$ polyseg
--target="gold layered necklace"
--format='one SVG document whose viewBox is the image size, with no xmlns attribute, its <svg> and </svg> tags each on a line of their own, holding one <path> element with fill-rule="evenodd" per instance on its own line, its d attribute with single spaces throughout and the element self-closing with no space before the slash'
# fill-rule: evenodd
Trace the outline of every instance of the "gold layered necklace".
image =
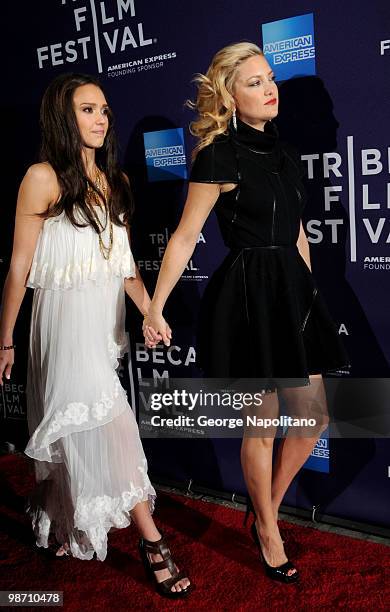
<svg viewBox="0 0 390 612">
<path fill-rule="evenodd" d="M 96 166 L 95 178 L 93 182 L 96 187 L 104 197 L 105 222 L 104 226 L 95 210 L 96 206 L 102 209 L 101 201 L 97 192 L 88 185 L 87 190 L 87 201 L 99 229 L 98 236 L 100 250 L 105 260 L 109 260 L 113 246 L 113 226 L 107 205 L 107 188 L 103 174 L 100 169 Z M 105 245 L 102 238 L 103 233 L 107 227 L 109 224 L 109 241 L 108 245 Z"/>
</svg>

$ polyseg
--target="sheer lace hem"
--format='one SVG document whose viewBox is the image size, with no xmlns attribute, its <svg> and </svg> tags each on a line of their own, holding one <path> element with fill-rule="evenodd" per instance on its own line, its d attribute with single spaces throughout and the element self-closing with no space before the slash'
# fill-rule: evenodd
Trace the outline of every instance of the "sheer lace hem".
<svg viewBox="0 0 390 612">
<path fill-rule="evenodd" d="M 50 535 L 55 534 L 58 545 L 68 542 L 72 556 L 84 560 L 91 560 L 96 553 L 97 559 L 102 561 L 106 558 L 108 534 L 111 528 L 124 528 L 130 525 L 131 521 L 130 511 L 139 503 L 147 501 L 152 514 L 154 510 L 156 495 L 147 475 L 145 466 L 138 467 L 144 477 L 144 486 L 136 486 L 131 482 L 129 489 L 124 491 L 117 498 L 106 495 L 86 498 L 82 497 L 77 498 L 73 529 L 69 530 L 58 521 L 52 521 L 42 508 L 34 508 L 30 504 L 26 510 L 31 519 L 36 541 L 38 547 L 48 548 Z"/>
<path fill-rule="evenodd" d="M 50 411 L 51 416 L 43 420 L 33 433 L 25 450 L 26 454 L 32 458 L 38 460 L 58 463 L 63 461 L 62 453 L 56 441 L 70 433 L 84 431 L 107 424 L 129 407 L 126 394 L 120 383 L 116 372 L 113 376 L 113 385 L 110 393 L 103 391 L 99 399 L 91 403 L 77 402 L 69 402 L 62 410 L 58 409 Z M 121 348 L 115 344 L 115 354 L 119 356 Z"/>
</svg>

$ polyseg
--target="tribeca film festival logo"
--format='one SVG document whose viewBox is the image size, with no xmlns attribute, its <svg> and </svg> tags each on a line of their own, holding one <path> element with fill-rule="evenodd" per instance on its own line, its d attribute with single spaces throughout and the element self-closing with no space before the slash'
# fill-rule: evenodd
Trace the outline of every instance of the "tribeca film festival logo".
<svg viewBox="0 0 390 612">
<path fill-rule="evenodd" d="M 25 399 L 25 392 L 24 385 L 16 383 L 6 382 L 1 388 L 0 403 L 0 412 L 3 418 L 4 419 L 26 420 Z"/>
<path fill-rule="evenodd" d="M 126 75 L 162 67 L 165 61 L 177 58 L 175 52 L 156 54 L 135 59 L 122 55 L 131 50 L 136 50 L 155 45 L 158 41 L 145 32 L 143 21 L 138 21 L 135 0 L 118 0 L 114 2 L 90 0 L 86 3 L 78 0 L 61 0 L 61 7 L 72 9 L 72 16 L 68 22 L 75 27 L 75 34 L 72 39 L 59 42 L 51 42 L 46 45 L 37 48 L 37 58 L 39 69 L 88 60 L 91 55 L 95 57 L 99 74 L 106 70 L 108 77 L 113 77 Z M 104 67 L 104 57 L 107 53 L 115 58 L 110 57 L 110 65 Z M 114 62 L 119 54 L 121 63 Z"/>
<path fill-rule="evenodd" d="M 307 178 L 312 181 L 320 173 L 324 179 L 345 179 L 347 186 L 349 237 L 349 255 L 351 263 L 361 262 L 364 270 L 390 270 L 390 256 L 380 254 L 387 251 L 390 240 L 390 182 L 380 184 L 380 198 L 374 197 L 371 192 L 372 187 L 365 177 L 376 177 L 390 171 L 390 146 L 384 155 L 378 148 L 361 149 L 358 153 L 354 147 L 354 136 L 347 136 L 346 163 L 339 152 L 306 154 L 300 157 L 307 166 Z M 344 219 L 332 217 L 332 208 L 341 206 L 340 197 L 344 192 L 343 185 L 332 184 L 324 186 L 323 196 L 325 220 L 312 219 L 307 222 L 306 227 L 309 243 L 320 244 L 324 239 L 332 244 L 340 244 Z M 375 255 L 359 252 L 358 237 L 362 236 L 375 247 Z M 358 225 L 362 225 L 362 234 L 357 232 Z M 359 178 L 363 182 L 359 187 L 357 183 Z"/>
<path fill-rule="evenodd" d="M 187 178 L 186 158 L 184 144 L 184 136 L 182 127 L 181 128 L 170 129 L 144 133 L 144 139 L 145 155 L 148 177 L 149 182 L 170 180 L 185 179 Z"/>
<path fill-rule="evenodd" d="M 373 194 L 373 187 L 365 177 L 375 177 L 386 173 L 386 164 L 390 173 L 390 146 L 384 155 L 378 148 L 363 149 L 359 152 L 354 149 L 354 136 L 347 136 L 346 165 L 340 153 L 334 152 L 319 154 L 302 155 L 302 159 L 307 165 L 308 180 L 312 180 L 320 174 L 325 179 L 333 178 L 346 180 L 349 220 L 349 258 L 351 263 L 361 262 L 363 270 L 390 270 L 390 258 L 387 253 L 390 242 L 390 221 L 388 212 L 390 208 L 390 183 L 380 185 L 379 197 Z M 313 13 L 262 24 L 263 40 L 263 50 L 279 81 L 297 76 L 316 75 Z M 344 194 L 345 185 L 325 185 L 323 201 L 325 220 L 311 219 L 306 226 L 309 243 L 316 244 L 326 241 L 335 244 L 339 243 L 343 234 L 344 219 L 335 217 L 333 211 L 341 205 L 340 199 Z M 358 243 L 359 238 L 372 244 L 375 251 L 368 254 Z M 390 52 L 390 40 L 383 40 L 380 44 L 381 55 Z M 363 183 L 360 187 L 358 181 Z"/>
<path fill-rule="evenodd" d="M 139 402 L 140 410 L 148 410 L 150 394 L 150 390 L 161 387 L 164 384 L 168 389 L 170 384 L 170 379 L 174 371 L 178 369 L 182 371 L 193 367 L 196 362 L 196 351 L 194 346 L 190 345 L 180 346 L 177 344 L 173 344 L 168 348 L 162 346 L 158 346 L 152 350 L 148 350 L 143 343 L 135 343 L 135 363 L 131 362 L 131 350 L 128 355 L 129 359 L 128 368 L 130 383 L 131 402 L 134 407 Z M 137 397 L 135 392 L 134 377 L 137 381 L 138 391 Z"/>
<path fill-rule="evenodd" d="M 140 270 L 148 272 L 159 271 L 166 247 L 169 241 L 170 237 L 168 228 L 164 228 L 163 232 L 157 232 L 149 233 L 150 247 L 150 252 L 151 258 L 141 260 L 137 259 L 137 265 Z M 182 281 L 192 280 L 190 281 L 200 282 L 208 279 L 208 275 L 202 275 L 199 269 L 195 264 L 194 260 L 191 258 L 187 264 L 181 278 Z M 206 239 L 204 233 L 202 232 L 198 235 L 197 244 L 206 244 Z"/>
<path fill-rule="evenodd" d="M 267 23 L 262 25 L 263 47 L 263 51 L 278 80 L 285 80 L 297 75 L 316 75 L 315 56 L 314 33 L 314 24 L 313 13 L 308 14 Z"/>
<path fill-rule="evenodd" d="M 173 344 L 168 348 L 160 345 L 152 350 L 147 349 L 144 343 L 136 342 L 134 346 L 134 361 L 133 363 L 132 350 L 128 351 L 128 372 L 130 385 L 128 390 L 131 397 L 131 407 L 139 406 L 141 410 L 148 410 L 149 403 L 150 389 L 160 387 L 164 385 L 169 389 L 170 377 L 175 370 L 184 371 L 193 367 L 196 362 L 196 354 L 195 347 L 190 345 L 180 346 L 177 344 Z M 136 394 L 136 385 L 139 391 Z"/>
</svg>

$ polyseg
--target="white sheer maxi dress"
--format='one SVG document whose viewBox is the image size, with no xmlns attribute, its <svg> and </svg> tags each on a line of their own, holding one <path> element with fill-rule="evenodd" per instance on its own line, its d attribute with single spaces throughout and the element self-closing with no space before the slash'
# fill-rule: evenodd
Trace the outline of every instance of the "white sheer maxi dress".
<svg viewBox="0 0 390 612">
<path fill-rule="evenodd" d="M 45 220 L 37 245 L 27 283 L 34 291 L 30 338 L 27 390 L 27 408 L 30 437 L 25 453 L 34 459 L 38 485 L 30 500 L 28 511 L 32 519 L 37 545 L 47 547 L 50 533 L 54 533 L 59 543 L 69 542 L 72 555 L 81 559 L 90 559 L 95 555 L 103 561 L 107 552 L 107 535 L 110 529 L 127 527 L 130 522 L 130 511 L 138 502 L 147 501 L 152 512 L 156 495 L 147 474 L 147 463 L 142 447 L 136 421 L 116 372 L 118 360 L 129 348 L 125 328 L 125 302 L 124 279 L 135 276 L 135 268 L 125 227 L 113 226 L 113 248 L 109 261 L 105 260 L 100 252 L 97 233 L 91 227 L 75 228 L 63 213 L 57 217 Z M 103 235 L 104 243 L 108 243 L 108 235 Z"/>
</svg>

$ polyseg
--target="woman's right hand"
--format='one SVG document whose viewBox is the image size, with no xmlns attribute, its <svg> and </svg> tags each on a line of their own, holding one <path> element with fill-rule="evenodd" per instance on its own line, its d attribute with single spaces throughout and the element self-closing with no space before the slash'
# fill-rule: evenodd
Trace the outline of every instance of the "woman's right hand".
<svg viewBox="0 0 390 612">
<path fill-rule="evenodd" d="M 14 363 L 14 349 L 9 349 L 7 350 L 0 350 L 0 384 L 2 387 L 4 383 L 3 376 L 9 381 L 11 374 L 11 370 Z"/>
<path fill-rule="evenodd" d="M 145 339 L 152 347 L 159 343 L 161 339 L 166 346 L 170 346 L 170 342 L 172 338 L 172 330 L 160 312 L 156 312 L 151 309 L 144 318 L 143 326 L 142 327 Z"/>
</svg>

